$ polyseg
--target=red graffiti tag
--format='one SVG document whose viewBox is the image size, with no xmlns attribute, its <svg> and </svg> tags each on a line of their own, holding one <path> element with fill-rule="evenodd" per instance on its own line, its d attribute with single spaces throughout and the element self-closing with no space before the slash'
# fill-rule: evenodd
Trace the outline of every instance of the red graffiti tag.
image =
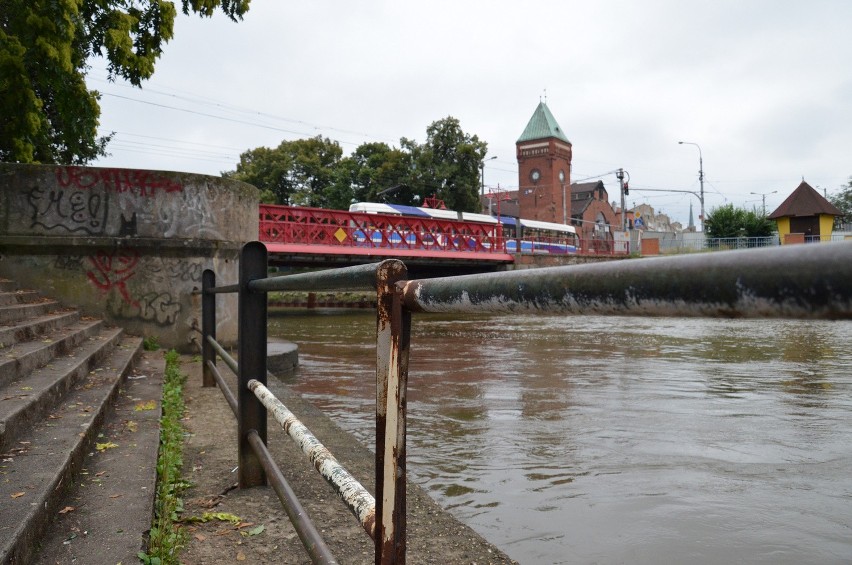
<svg viewBox="0 0 852 565">
<path fill-rule="evenodd" d="M 116 193 L 130 192 L 136 195 L 146 197 L 154 197 L 160 190 L 169 193 L 183 191 L 183 185 L 163 175 L 157 174 L 151 171 L 111 168 L 104 169 L 72 166 L 62 166 L 56 168 L 56 179 L 59 186 L 64 188 L 71 187 L 82 190 L 100 186 L 107 192 Z"/>
<path fill-rule="evenodd" d="M 136 274 L 135 269 L 139 261 L 139 252 L 131 249 L 120 249 L 109 252 L 105 251 L 99 251 L 94 255 L 87 257 L 95 269 L 87 272 L 88 279 L 100 289 L 106 293 L 113 288 L 117 288 L 126 303 L 138 307 L 139 303 L 131 297 L 125 283 Z"/>
</svg>

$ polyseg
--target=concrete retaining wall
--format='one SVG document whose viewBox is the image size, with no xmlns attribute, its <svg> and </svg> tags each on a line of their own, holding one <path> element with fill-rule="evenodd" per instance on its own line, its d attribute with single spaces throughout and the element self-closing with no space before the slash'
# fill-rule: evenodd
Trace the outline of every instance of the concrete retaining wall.
<svg viewBox="0 0 852 565">
<path fill-rule="evenodd" d="M 221 285 L 237 282 L 238 253 L 242 243 L 258 238 L 258 191 L 250 185 L 217 177 L 173 172 L 66 166 L 0 164 L 0 275 L 19 281 L 20 285 L 36 288 L 92 315 L 102 316 L 137 335 L 158 337 L 162 346 L 186 349 L 198 336 L 191 328 L 200 324 L 200 298 L 191 292 L 200 288 L 201 272 L 207 268 L 215 269 Z M 217 335 L 223 342 L 236 340 L 236 296 L 222 294 L 217 301 Z"/>
</svg>

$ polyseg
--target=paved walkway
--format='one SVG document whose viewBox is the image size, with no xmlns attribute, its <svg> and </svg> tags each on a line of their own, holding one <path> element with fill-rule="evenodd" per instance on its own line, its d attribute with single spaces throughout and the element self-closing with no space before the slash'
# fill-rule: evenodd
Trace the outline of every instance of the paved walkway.
<svg viewBox="0 0 852 565">
<path fill-rule="evenodd" d="M 269 486 L 242 491 L 236 488 L 236 421 L 217 388 L 202 388 L 200 363 L 186 358 L 184 369 L 190 377 L 185 390 L 187 412 L 185 424 L 190 433 L 184 446 L 184 477 L 194 485 L 185 494 L 185 516 L 201 516 L 205 513 L 227 513 L 239 518 L 239 526 L 216 518 L 190 526 L 190 545 L 180 557 L 183 564 L 207 564 L 231 562 L 302 564 L 310 562 L 276 495 Z M 274 420 L 268 422 L 268 444 L 284 474 L 340 563 L 374 563 L 373 543 L 355 519 Z M 513 563 L 508 557 L 442 509 L 419 487 L 409 484 L 407 562 L 421 564 L 460 564 Z M 372 493 L 374 455 L 315 408 L 276 379 L 268 386 Z"/>
</svg>

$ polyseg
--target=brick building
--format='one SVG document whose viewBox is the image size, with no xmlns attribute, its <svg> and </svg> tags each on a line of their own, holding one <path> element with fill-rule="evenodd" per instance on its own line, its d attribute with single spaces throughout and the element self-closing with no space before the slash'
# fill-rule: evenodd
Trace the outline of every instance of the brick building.
<svg viewBox="0 0 852 565">
<path fill-rule="evenodd" d="M 483 209 L 493 214 L 500 214 L 534 220 L 575 225 L 579 236 L 583 239 L 596 239 L 611 240 L 615 222 L 615 214 L 602 181 L 576 184 L 571 184 L 572 145 L 544 102 L 540 102 L 516 144 L 519 180 L 517 191 L 485 195 L 482 202 Z"/>
</svg>

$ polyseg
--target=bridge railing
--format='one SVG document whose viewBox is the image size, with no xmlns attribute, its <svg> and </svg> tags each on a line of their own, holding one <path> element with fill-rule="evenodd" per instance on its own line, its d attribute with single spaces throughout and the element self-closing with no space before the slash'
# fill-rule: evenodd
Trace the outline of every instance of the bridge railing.
<svg viewBox="0 0 852 565">
<path fill-rule="evenodd" d="M 407 281 L 405 267 L 400 261 L 266 279 L 266 249 L 261 243 L 248 243 L 241 253 L 240 284 L 215 288 L 212 273 L 205 271 L 203 311 L 204 348 L 205 384 L 222 381 L 215 373 L 215 334 L 215 293 L 239 291 L 239 376 L 239 389 L 236 397 L 222 389 L 238 416 L 240 435 L 240 487 L 264 483 L 268 456 L 263 455 L 266 436 L 265 404 L 255 394 L 265 395 L 266 361 L 266 292 L 273 290 L 329 290 L 371 287 L 377 290 L 376 378 L 377 382 L 376 425 L 376 490 L 373 533 L 377 564 L 404 563 L 406 542 L 406 402 L 412 314 L 418 313 L 469 314 L 474 313 L 561 312 L 579 314 L 827 319 L 852 319 L 852 242 L 777 247 L 708 254 L 676 256 Z"/>
<path fill-rule="evenodd" d="M 505 235 L 513 230 L 500 223 L 491 224 L 448 219 L 353 212 L 315 208 L 272 205 L 260 205 L 259 239 L 266 243 L 276 243 L 376 249 L 507 254 L 551 254 L 610 255 L 627 254 L 627 247 L 617 247 L 612 240 L 596 239 L 581 240 L 565 236 L 525 235 L 520 239 Z"/>
<path fill-rule="evenodd" d="M 339 247 L 382 248 L 428 251 L 491 253 L 505 253 L 500 224 L 488 224 L 435 218 L 417 217 L 271 205 L 260 205 L 259 238 L 266 243 L 276 243 L 322 245 Z"/>
</svg>

